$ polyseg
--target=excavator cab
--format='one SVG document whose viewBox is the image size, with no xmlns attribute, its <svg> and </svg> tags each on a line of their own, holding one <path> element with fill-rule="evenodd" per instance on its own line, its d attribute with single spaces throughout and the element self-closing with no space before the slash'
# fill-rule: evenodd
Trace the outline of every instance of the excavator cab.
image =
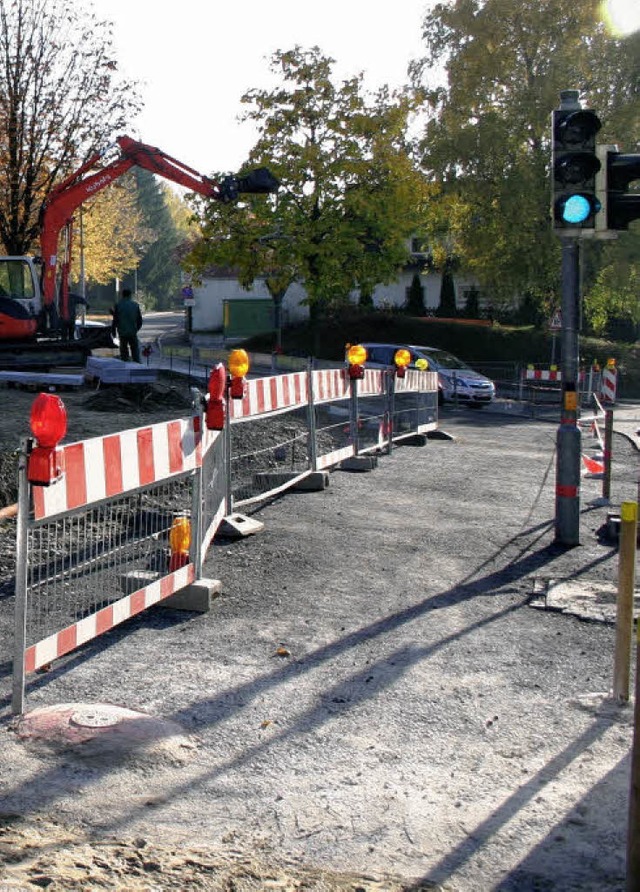
<svg viewBox="0 0 640 892">
<path fill-rule="evenodd" d="M 38 328 L 38 322 L 42 307 L 39 273 L 34 258 L 22 256 L 0 257 L 0 338 L 14 340 L 34 338 Z"/>
</svg>

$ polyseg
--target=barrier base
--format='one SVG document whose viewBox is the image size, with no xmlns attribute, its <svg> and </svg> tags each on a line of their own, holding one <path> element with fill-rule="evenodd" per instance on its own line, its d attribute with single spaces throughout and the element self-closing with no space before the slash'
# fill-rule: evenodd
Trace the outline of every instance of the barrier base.
<svg viewBox="0 0 640 892">
<path fill-rule="evenodd" d="M 298 491 L 319 491 L 328 488 L 330 480 L 329 473 L 325 471 L 315 471 L 310 474 L 298 482 L 293 488 Z"/>
<path fill-rule="evenodd" d="M 405 438 L 400 441 L 402 446 L 407 446 L 422 447 L 427 446 L 428 442 L 428 438 L 427 434 L 421 433 L 417 433 L 413 435 Z"/>
<path fill-rule="evenodd" d="M 221 581 L 203 578 L 178 590 L 173 594 L 157 602 L 153 606 L 163 608 L 196 612 L 208 612 L 211 608 L 211 603 L 221 590 Z M 128 595 L 149 585 L 157 579 L 157 573 L 151 571 L 140 570 L 123 574 L 120 578 L 121 589 Z"/>
<path fill-rule="evenodd" d="M 367 472 L 372 470 L 377 467 L 378 461 L 377 456 L 364 455 L 366 456 L 353 456 L 342 461 L 339 465 L 339 470 L 359 472 Z"/>
<path fill-rule="evenodd" d="M 223 538 L 241 538 L 261 532 L 264 528 L 264 523 L 260 522 L 241 514 L 234 513 L 223 518 L 217 530 L 216 535 Z"/>
<path fill-rule="evenodd" d="M 211 608 L 213 600 L 219 595 L 222 587 L 221 581 L 203 578 L 181 589 L 171 596 L 164 599 L 157 604 L 158 607 L 175 610 L 180 610 L 203 613 L 208 612 Z"/>
<path fill-rule="evenodd" d="M 283 486 L 292 481 L 299 475 L 295 472 L 283 472 L 276 471 L 272 472 L 260 472 L 254 476 L 255 484 L 262 489 L 269 490 Z M 318 491 L 327 488 L 329 484 L 329 476 L 328 472 L 322 471 L 317 471 L 309 474 L 292 485 L 291 489 L 295 491 Z"/>
<path fill-rule="evenodd" d="M 427 437 L 430 439 L 448 440 L 451 441 L 455 440 L 455 436 L 441 429 L 437 429 L 428 432 Z"/>
</svg>

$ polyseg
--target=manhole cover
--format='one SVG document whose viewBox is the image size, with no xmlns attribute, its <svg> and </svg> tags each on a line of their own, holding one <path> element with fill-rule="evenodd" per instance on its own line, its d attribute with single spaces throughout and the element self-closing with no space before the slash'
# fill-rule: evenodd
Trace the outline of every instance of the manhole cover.
<svg viewBox="0 0 640 892">
<path fill-rule="evenodd" d="M 617 584 L 601 580 L 549 579 L 535 578 L 533 582 L 533 590 L 529 605 L 534 608 L 577 616 L 586 621 L 601 622 L 615 625 L 616 619 L 618 588 Z M 637 592 L 634 599 L 634 619 L 640 614 L 640 599 Z"/>
<path fill-rule="evenodd" d="M 117 714 L 107 708 L 91 708 L 87 707 L 76 710 L 70 717 L 70 722 L 76 726 L 88 728 L 100 728 L 109 727 L 118 724 L 122 719 L 122 714 Z"/>
</svg>

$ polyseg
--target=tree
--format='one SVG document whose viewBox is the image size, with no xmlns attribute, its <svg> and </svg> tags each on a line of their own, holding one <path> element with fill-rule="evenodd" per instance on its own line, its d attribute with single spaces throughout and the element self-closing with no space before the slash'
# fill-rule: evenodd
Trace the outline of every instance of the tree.
<svg viewBox="0 0 640 892">
<path fill-rule="evenodd" d="M 455 235 L 456 252 L 467 271 L 476 277 L 493 302 L 510 300 L 526 292 L 541 303 L 552 303 L 559 288 L 559 244 L 549 224 L 549 166 L 550 112 L 558 106 L 560 90 L 577 87 L 590 105 L 601 113 L 606 125 L 600 136 L 604 142 L 629 139 L 639 122 L 640 68 L 638 64 L 638 39 L 622 41 L 609 37 L 597 17 L 598 0 L 546 0 L 455 0 L 451 3 L 439 3 L 425 16 L 423 33 L 427 54 L 412 67 L 413 86 L 422 90 L 429 119 L 422 143 L 424 169 L 441 184 L 440 202 L 445 210 L 451 202 L 458 206 L 457 220 L 461 224 Z M 444 65 L 446 84 L 428 81 Z"/>
<path fill-rule="evenodd" d="M 274 90 L 251 89 L 241 100 L 249 108 L 244 117 L 258 127 L 258 139 L 250 155 L 248 166 L 267 165 L 281 181 L 280 193 L 273 200 L 248 199 L 248 208 L 210 204 L 200 208 L 203 216 L 203 239 L 189 259 L 191 271 L 200 272 L 210 264 L 227 264 L 238 268 L 241 281 L 248 286 L 257 275 L 265 274 L 270 293 L 277 298 L 295 279 L 305 285 L 312 314 L 347 300 L 354 287 L 369 295 L 376 284 L 391 281 L 408 255 L 407 241 L 415 228 L 428 192 L 427 184 L 413 162 L 406 139 L 407 119 L 413 107 L 409 95 L 391 95 L 383 89 L 372 100 L 364 95 L 361 75 L 337 85 L 332 81 L 332 59 L 325 57 L 317 47 L 307 50 L 297 47 L 287 52 L 277 51 L 271 59 L 271 69 L 282 81 Z"/>
<path fill-rule="evenodd" d="M 42 205 L 53 185 L 98 149 L 104 149 L 114 132 L 123 131 L 125 123 L 139 110 L 140 103 L 135 85 L 118 77 L 110 23 L 100 20 L 76 0 L 0 0 L 0 239 L 9 254 L 26 254 L 39 237 L 39 217 Z"/>
<path fill-rule="evenodd" d="M 147 305 L 162 309 L 169 308 L 180 287 L 180 269 L 177 257 L 177 249 L 184 237 L 177 227 L 168 203 L 169 187 L 160 183 L 152 173 L 143 169 L 135 168 L 134 173 L 137 187 L 138 207 L 147 233 L 146 248 L 141 257 L 138 268 L 138 285 L 147 295 Z"/>
<path fill-rule="evenodd" d="M 424 287 L 421 282 L 420 275 L 416 272 L 412 278 L 411 284 L 407 290 L 407 302 L 406 307 L 408 312 L 412 315 L 419 316 L 423 316 L 425 312 L 424 295 Z"/>
<path fill-rule="evenodd" d="M 137 192 L 135 178 L 130 174 L 99 193 L 82 207 L 82 233 L 80 233 L 80 214 L 77 215 L 74 228 L 74 243 L 76 247 L 72 260 L 72 275 L 77 282 L 80 277 L 80 246 L 82 241 L 85 276 L 89 282 L 105 285 L 117 277 L 121 277 L 137 266 L 142 251 L 152 238 L 152 233 L 144 229 L 143 218 L 137 206 Z"/>
</svg>

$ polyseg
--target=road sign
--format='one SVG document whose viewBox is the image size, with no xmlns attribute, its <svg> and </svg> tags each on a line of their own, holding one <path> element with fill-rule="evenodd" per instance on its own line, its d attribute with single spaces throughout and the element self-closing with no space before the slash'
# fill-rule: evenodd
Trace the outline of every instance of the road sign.
<svg viewBox="0 0 640 892">
<path fill-rule="evenodd" d="M 556 311 L 552 316 L 548 322 L 548 326 L 551 331 L 558 331 L 562 329 L 562 317 L 560 311 Z"/>
</svg>

